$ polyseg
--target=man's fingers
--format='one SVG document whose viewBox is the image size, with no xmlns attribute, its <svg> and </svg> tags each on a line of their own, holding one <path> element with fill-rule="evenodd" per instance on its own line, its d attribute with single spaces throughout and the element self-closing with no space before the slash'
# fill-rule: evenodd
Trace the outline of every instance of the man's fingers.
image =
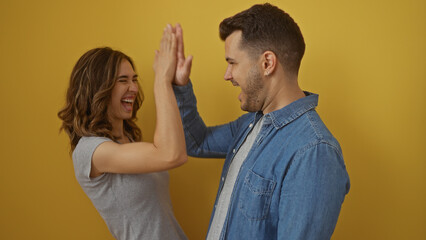
<svg viewBox="0 0 426 240">
<path fill-rule="evenodd" d="M 183 61 L 185 59 L 184 52 L 183 36 L 183 32 L 181 27 L 179 23 L 176 24 L 176 29 L 177 47 L 177 56 L 179 61 Z"/>
<path fill-rule="evenodd" d="M 184 50 L 183 35 L 183 30 L 180 24 L 178 23 L 176 27 L 177 29 L 177 31 L 179 34 L 180 39 L 181 43 L 181 50 L 182 54 L 184 54 Z"/>
<path fill-rule="evenodd" d="M 192 61 L 193 57 L 192 55 L 189 55 L 186 59 L 184 64 L 185 68 L 189 70 L 190 71 L 192 65 Z"/>
<path fill-rule="evenodd" d="M 186 58 L 185 63 L 185 65 L 187 65 L 192 63 L 193 56 L 191 55 L 190 55 Z"/>
</svg>

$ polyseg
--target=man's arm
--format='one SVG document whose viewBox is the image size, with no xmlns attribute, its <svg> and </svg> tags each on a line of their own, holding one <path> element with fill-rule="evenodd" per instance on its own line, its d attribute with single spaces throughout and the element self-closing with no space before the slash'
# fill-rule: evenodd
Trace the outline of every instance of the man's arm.
<svg viewBox="0 0 426 240">
<path fill-rule="evenodd" d="M 186 144 L 188 155 L 198 157 L 204 157 L 221 158 L 225 157 L 228 149 L 232 143 L 234 137 L 237 130 L 239 120 L 224 125 L 212 127 L 206 127 L 203 121 L 199 115 L 197 109 L 195 96 L 193 92 L 192 84 L 189 80 L 189 78 L 192 62 L 192 56 L 185 57 L 184 50 L 183 31 L 181 26 L 178 23 L 173 30 L 176 35 L 177 43 L 177 64 L 175 78 L 173 82 L 174 86 L 174 89 L 180 112 L 185 133 Z"/>
<path fill-rule="evenodd" d="M 281 191 L 279 224 L 278 229 L 278 239 L 290 239 L 294 240 L 299 239 L 330 239 L 335 227 L 345 195 L 349 192 L 349 178 L 344 165 L 343 158 L 339 149 L 327 143 L 318 143 L 307 147 L 298 152 L 293 160 L 284 180 Z"/>
<path fill-rule="evenodd" d="M 225 157 L 229 147 L 230 147 L 237 132 L 240 123 L 248 115 L 244 115 L 238 119 L 227 124 L 211 127 L 207 127 L 204 123 L 197 110 L 195 94 L 194 96 L 191 81 L 186 86 L 174 86 L 175 94 L 180 112 L 181 117 L 185 134 L 186 144 L 188 155 L 198 157 L 202 157 L 221 158 Z"/>
</svg>

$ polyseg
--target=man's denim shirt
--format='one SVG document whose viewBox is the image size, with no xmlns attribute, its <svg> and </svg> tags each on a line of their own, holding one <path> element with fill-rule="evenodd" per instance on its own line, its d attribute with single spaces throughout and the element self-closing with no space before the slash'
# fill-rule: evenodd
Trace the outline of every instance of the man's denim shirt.
<svg viewBox="0 0 426 240">
<path fill-rule="evenodd" d="M 350 186 L 349 179 L 339 144 L 326 127 L 315 110 L 318 100 L 318 95 L 306 92 L 307 96 L 264 116 L 264 123 L 252 147 L 240 169 L 231 197 L 229 208 L 220 239 L 269 239 L 330 239 L 336 224 L 342 204 Z M 184 127 L 188 155 L 196 157 L 219 158 L 227 157 L 224 164 L 216 201 L 222 189 L 231 162 L 250 130 L 263 114 L 261 112 L 244 114 L 235 121 L 220 126 L 206 127 L 197 111 L 195 98 L 191 82 L 184 86 L 174 88 Z"/>
</svg>

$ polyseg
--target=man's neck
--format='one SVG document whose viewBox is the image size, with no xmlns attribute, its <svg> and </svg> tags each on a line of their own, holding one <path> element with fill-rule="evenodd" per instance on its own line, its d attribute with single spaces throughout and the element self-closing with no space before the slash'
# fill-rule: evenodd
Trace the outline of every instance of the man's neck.
<svg viewBox="0 0 426 240">
<path fill-rule="evenodd" d="M 270 79 L 270 85 L 268 90 L 268 94 L 265 99 L 265 107 L 262 112 L 265 114 L 282 108 L 301 98 L 305 97 L 305 95 L 298 85 L 297 77 L 293 78 Z"/>
</svg>

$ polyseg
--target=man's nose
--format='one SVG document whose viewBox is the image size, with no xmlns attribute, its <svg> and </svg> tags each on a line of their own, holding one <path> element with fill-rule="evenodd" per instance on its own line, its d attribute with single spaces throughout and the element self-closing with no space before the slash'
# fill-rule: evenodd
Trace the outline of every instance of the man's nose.
<svg viewBox="0 0 426 240">
<path fill-rule="evenodd" d="M 232 67 L 228 66 L 225 73 L 224 78 L 226 81 L 231 80 L 232 80 L 231 68 Z"/>
</svg>

